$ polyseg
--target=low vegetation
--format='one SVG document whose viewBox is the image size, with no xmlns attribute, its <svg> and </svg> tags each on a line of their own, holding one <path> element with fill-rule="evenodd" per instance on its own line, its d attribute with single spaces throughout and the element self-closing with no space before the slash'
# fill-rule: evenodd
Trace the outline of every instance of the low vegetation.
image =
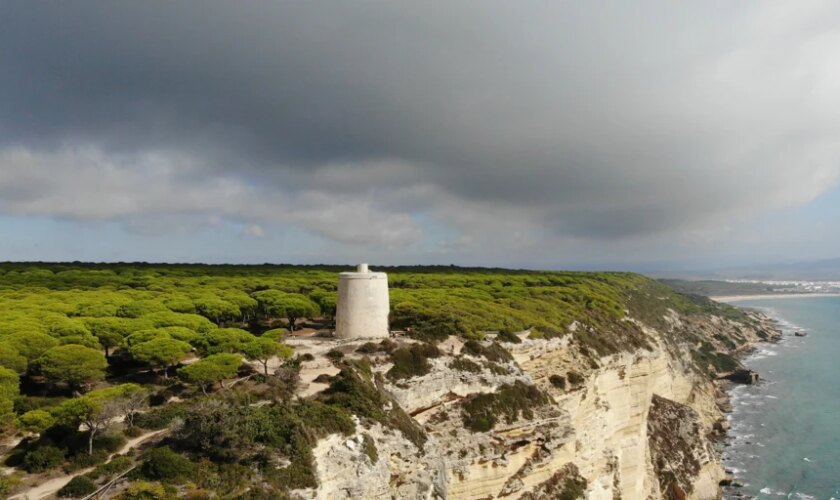
<svg viewBox="0 0 840 500">
<path fill-rule="evenodd" d="M 532 419 L 534 415 L 534 408 L 547 404 L 550 400 L 547 396 L 534 386 L 518 381 L 513 384 L 506 384 L 502 386 L 494 393 L 472 395 L 462 402 L 462 419 L 465 427 L 474 432 L 487 432 L 493 429 L 499 420 L 503 418 L 506 423 L 514 423 L 518 418 Z"/>
</svg>

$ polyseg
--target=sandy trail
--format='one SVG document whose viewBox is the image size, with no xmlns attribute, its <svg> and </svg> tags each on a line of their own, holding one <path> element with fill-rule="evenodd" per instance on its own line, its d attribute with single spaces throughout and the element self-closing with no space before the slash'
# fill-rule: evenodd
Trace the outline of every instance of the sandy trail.
<svg viewBox="0 0 840 500">
<path fill-rule="evenodd" d="M 66 474 L 58 477 L 52 478 L 24 492 L 12 496 L 9 500 L 39 500 L 50 497 L 55 494 L 65 485 L 76 476 L 82 475 L 92 471 L 95 467 L 90 467 L 70 474 Z M 166 429 L 161 429 L 131 439 L 120 449 L 109 456 L 108 461 L 116 455 L 123 454 L 145 442 L 166 431 Z"/>
</svg>

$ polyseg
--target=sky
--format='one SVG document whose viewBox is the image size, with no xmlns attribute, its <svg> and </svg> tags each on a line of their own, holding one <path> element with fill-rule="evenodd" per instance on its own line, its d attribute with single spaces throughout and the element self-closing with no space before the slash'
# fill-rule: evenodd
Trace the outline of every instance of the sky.
<svg viewBox="0 0 840 500">
<path fill-rule="evenodd" d="M 451 264 L 539 268 L 700 269 L 840 256 L 840 57 L 840 5 L 830 1 L 576 2 L 554 1 L 484 2 L 32 1 L 0 2 L 0 260 L 308 263 Z"/>
</svg>

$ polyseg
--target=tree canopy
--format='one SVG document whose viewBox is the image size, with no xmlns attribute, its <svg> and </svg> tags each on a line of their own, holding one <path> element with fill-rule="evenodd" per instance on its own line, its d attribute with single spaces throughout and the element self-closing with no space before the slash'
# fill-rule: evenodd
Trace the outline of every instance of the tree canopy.
<svg viewBox="0 0 840 500">
<path fill-rule="evenodd" d="M 55 347 L 48 350 L 39 358 L 38 363 L 39 369 L 42 374 L 54 383 L 63 383 L 75 388 L 83 389 L 93 382 L 104 379 L 108 364 L 102 352 L 82 345 L 70 344 Z"/>
<path fill-rule="evenodd" d="M 241 364 L 241 357 L 236 354 L 221 353 L 211 355 L 190 365 L 185 366 L 178 370 L 178 377 L 187 382 L 196 385 L 205 393 L 213 385 L 235 376 Z"/>
</svg>

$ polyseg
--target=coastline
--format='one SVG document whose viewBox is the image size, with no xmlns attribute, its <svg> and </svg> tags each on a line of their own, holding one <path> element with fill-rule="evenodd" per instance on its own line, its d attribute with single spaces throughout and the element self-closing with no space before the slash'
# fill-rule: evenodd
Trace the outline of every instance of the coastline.
<svg viewBox="0 0 840 500">
<path fill-rule="evenodd" d="M 729 303 L 750 300 L 779 299 L 802 298 L 831 297 L 840 297 L 840 293 L 789 293 L 785 294 L 764 294 L 744 295 L 722 296 L 710 296 L 709 299 L 723 303 Z"/>
<path fill-rule="evenodd" d="M 721 484 L 721 491 L 723 500 L 755 499 L 759 498 L 746 493 L 743 489 L 750 484 L 739 474 L 744 471 L 728 460 L 726 450 L 733 445 L 733 441 L 744 437 L 743 430 L 737 430 L 740 426 L 738 421 L 733 421 L 734 410 L 733 406 L 737 404 L 736 393 L 744 390 L 750 385 L 727 381 L 718 386 L 725 394 L 728 408 L 721 408 L 727 421 L 727 428 L 720 443 L 722 456 L 722 464 L 725 468 L 729 480 L 728 484 Z M 764 310 L 752 312 L 769 323 L 770 328 L 776 332 L 775 336 L 769 339 L 750 342 L 744 349 L 734 352 L 736 358 L 747 370 L 754 370 L 748 363 L 756 356 L 761 354 L 761 346 L 778 345 L 792 335 L 793 330 L 801 329 L 782 317 L 769 311 Z M 721 302 L 733 302 L 747 300 L 770 298 L 833 297 L 840 296 L 836 293 L 812 293 L 806 294 L 748 295 L 724 297 Z M 764 380 L 764 373 L 759 372 L 760 380 Z"/>
</svg>

